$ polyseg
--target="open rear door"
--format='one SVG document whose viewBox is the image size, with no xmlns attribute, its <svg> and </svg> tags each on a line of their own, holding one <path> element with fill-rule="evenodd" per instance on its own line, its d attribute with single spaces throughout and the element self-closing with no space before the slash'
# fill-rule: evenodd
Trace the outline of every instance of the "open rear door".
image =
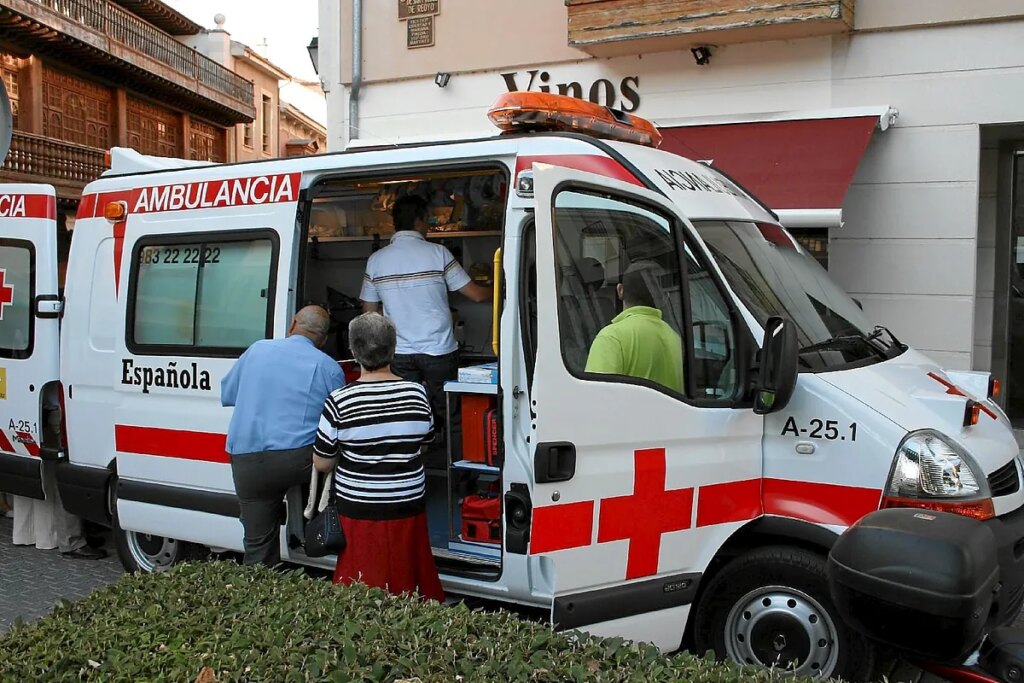
<svg viewBox="0 0 1024 683">
<path fill-rule="evenodd" d="M 53 186 L 29 184 L 0 184 L 0 491 L 38 499 L 44 498 L 41 464 L 41 447 L 46 426 L 43 414 L 55 407 L 55 399 L 43 400 L 44 389 L 59 378 L 59 318 L 61 307 L 58 291 L 56 200 Z"/>
<path fill-rule="evenodd" d="M 762 420 L 748 408 L 740 408 L 743 380 L 733 361 L 739 354 L 739 319 L 714 267 L 707 261 L 685 216 L 662 195 L 607 178 L 565 168 L 535 164 L 536 217 L 537 349 L 532 387 L 534 463 L 530 555 L 542 557 L 542 575 L 552 576 L 553 621 L 560 627 L 649 641 L 669 650 L 678 647 L 701 577 L 715 551 L 741 524 L 761 514 L 760 489 Z M 626 352 L 622 357 L 657 358 L 652 367 L 615 361 L 630 329 L 650 353 Z M 712 373 L 705 370 L 708 347 L 699 331 L 714 328 L 720 362 Z M 596 339 L 614 320 L 618 330 Z M 626 285 L 625 303 L 619 300 L 617 285 Z"/>
</svg>

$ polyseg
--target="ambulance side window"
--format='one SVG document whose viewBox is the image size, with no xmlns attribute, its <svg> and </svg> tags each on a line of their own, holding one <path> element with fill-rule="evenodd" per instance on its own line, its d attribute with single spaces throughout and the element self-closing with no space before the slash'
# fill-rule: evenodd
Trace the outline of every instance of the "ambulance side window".
<svg viewBox="0 0 1024 683">
<path fill-rule="evenodd" d="M 34 248 L 30 242 L 22 240 L 0 239 L 0 358 L 24 359 L 31 356 L 33 344 L 33 328 L 31 310 L 31 304 L 34 298 L 35 264 Z"/>
<path fill-rule="evenodd" d="M 276 273 L 277 240 L 271 233 L 260 231 L 228 236 L 207 234 L 187 236 L 160 236 L 141 240 L 134 250 L 131 293 L 128 313 L 129 347 L 133 352 L 225 356 L 237 355 L 255 341 L 271 336 L 273 290 Z"/>
</svg>

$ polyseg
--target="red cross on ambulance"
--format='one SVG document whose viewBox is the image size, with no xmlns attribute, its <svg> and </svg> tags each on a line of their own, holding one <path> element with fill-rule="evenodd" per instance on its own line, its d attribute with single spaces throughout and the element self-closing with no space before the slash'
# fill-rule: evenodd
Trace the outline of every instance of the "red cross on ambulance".
<svg viewBox="0 0 1024 683">
<path fill-rule="evenodd" d="M 593 536 L 593 517 L 595 504 L 599 505 L 596 542 L 600 544 L 628 541 L 625 580 L 657 575 L 663 534 L 689 529 L 691 525 L 694 495 L 694 488 L 666 489 L 666 456 L 664 448 L 638 450 L 634 452 L 634 480 L 632 493 L 589 501 L 542 507 L 535 509 L 530 549 L 531 555 L 591 546 Z"/>
<path fill-rule="evenodd" d="M 8 284 L 7 285 L 6 268 L 0 268 L 0 320 L 3 320 L 3 315 L 6 307 L 13 304 L 14 296 L 14 287 Z"/>
</svg>

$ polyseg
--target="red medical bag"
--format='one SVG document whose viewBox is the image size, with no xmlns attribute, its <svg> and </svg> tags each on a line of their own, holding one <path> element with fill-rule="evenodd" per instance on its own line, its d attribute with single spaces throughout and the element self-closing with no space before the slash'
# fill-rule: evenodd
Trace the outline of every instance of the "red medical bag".
<svg viewBox="0 0 1024 683">
<path fill-rule="evenodd" d="M 495 544 L 500 543 L 500 519 L 501 511 L 500 498 L 496 495 L 471 495 L 464 498 L 461 506 L 462 528 L 462 540 L 467 541 Z"/>
<path fill-rule="evenodd" d="M 495 398 L 488 395 L 467 394 L 462 396 L 462 459 L 472 462 L 477 462 L 492 466 L 500 466 L 500 446 Z"/>
</svg>

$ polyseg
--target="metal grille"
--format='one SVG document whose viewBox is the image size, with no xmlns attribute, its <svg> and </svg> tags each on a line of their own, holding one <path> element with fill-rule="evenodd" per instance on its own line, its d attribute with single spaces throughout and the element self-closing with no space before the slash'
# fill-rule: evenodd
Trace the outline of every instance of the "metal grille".
<svg viewBox="0 0 1024 683">
<path fill-rule="evenodd" d="M 988 478 L 990 489 L 993 497 L 998 497 L 1012 494 L 1018 491 L 1020 487 L 1019 477 L 1015 460 L 1011 460 L 1008 464 L 993 472 Z"/>
</svg>

